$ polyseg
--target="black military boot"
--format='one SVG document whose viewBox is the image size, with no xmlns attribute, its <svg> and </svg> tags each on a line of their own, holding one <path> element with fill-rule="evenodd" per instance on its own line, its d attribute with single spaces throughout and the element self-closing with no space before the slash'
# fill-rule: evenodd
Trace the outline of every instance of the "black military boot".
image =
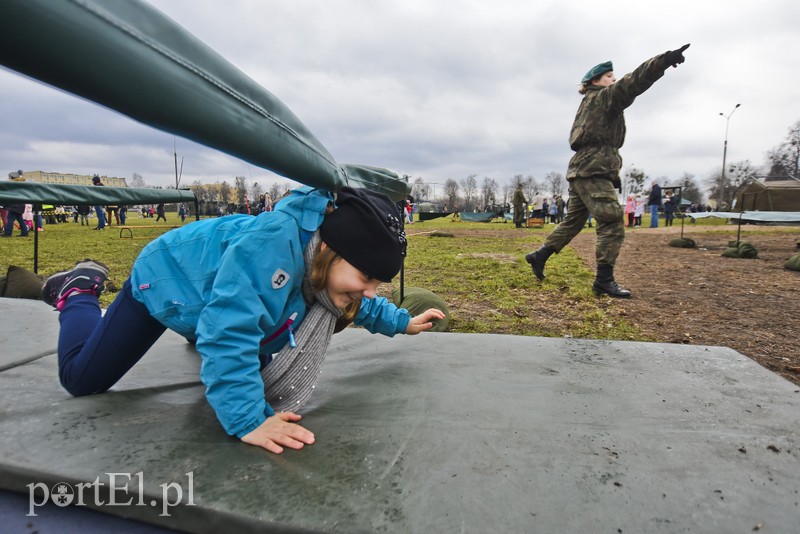
<svg viewBox="0 0 800 534">
<path fill-rule="evenodd" d="M 596 278 L 593 285 L 593 289 L 596 294 L 601 295 L 605 294 L 612 297 L 619 298 L 630 298 L 632 293 L 628 290 L 620 288 L 614 279 L 613 272 L 613 265 L 597 263 L 597 269 Z"/>
<path fill-rule="evenodd" d="M 545 279 L 544 270 L 545 264 L 547 260 L 556 250 L 547 245 L 544 245 L 535 251 L 526 255 L 525 260 L 530 264 L 534 274 L 538 280 L 543 280 Z"/>
</svg>

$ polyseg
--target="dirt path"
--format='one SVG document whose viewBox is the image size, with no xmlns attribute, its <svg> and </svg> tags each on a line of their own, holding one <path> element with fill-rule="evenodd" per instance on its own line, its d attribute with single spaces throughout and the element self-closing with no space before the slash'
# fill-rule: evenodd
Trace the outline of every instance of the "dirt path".
<svg viewBox="0 0 800 534">
<path fill-rule="evenodd" d="M 615 274 L 620 285 L 631 290 L 635 298 L 615 301 L 614 305 L 647 335 L 660 342 L 727 346 L 751 358 L 795 383 L 800 384 L 800 273 L 783 268 L 785 260 L 797 253 L 800 232 L 771 236 L 749 235 L 748 228 L 757 231 L 757 227 L 743 227 L 743 236 L 758 249 L 758 258 L 753 260 L 724 258 L 720 255 L 730 240 L 736 238 L 735 226 L 721 235 L 718 228 L 686 226 L 685 235 L 697 241 L 698 249 L 684 249 L 667 246 L 669 239 L 680 236 L 680 227 L 632 230 L 627 233 Z M 595 238 L 594 233 L 582 232 L 571 245 L 593 270 Z"/>
</svg>

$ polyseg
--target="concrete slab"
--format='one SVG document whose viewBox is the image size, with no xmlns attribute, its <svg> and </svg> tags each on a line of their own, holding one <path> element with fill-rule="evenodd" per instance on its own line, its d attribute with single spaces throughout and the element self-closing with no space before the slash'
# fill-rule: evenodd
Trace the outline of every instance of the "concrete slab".
<svg viewBox="0 0 800 534">
<path fill-rule="evenodd" d="M 593 531 L 622 532 L 731 531 L 794 532 L 800 522 L 800 460 L 800 388 L 728 348 L 491 335 L 433 334 L 389 339 L 351 328 L 335 337 L 314 397 L 304 411 L 304 424 L 318 436 L 315 446 L 275 456 L 224 435 L 197 382 L 198 358 L 186 341 L 169 332 L 112 392 L 88 398 L 71 399 L 58 385 L 54 354 L 0 372 L 0 487 L 27 495 L 32 484 L 51 490 L 64 481 L 74 493 L 83 482 L 85 505 L 107 513 L 192 532 L 286 529 L 321 531 L 450 532 Z M 0 315 L 13 318 L 19 303 L 0 300 Z M 115 473 L 115 500 L 127 505 L 109 506 L 111 474 Z"/>
</svg>

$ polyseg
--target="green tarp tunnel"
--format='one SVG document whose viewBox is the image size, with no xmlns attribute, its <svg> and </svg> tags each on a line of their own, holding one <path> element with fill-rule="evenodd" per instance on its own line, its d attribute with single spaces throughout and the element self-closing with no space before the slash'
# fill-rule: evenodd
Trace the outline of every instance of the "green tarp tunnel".
<svg viewBox="0 0 800 534">
<path fill-rule="evenodd" d="M 168 203 L 191 202 L 195 205 L 195 214 L 199 219 L 199 210 L 195 194 L 191 190 L 172 189 L 128 188 L 85 186 L 13 181 L 0 181 L 0 206 L 13 203 L 67 205 L 130 205 L 142 203 Z M 34 231 L 34 252 L 33 271 L 38 273 L 38 260 L 39 254 L 38 233 Z"/>
<path fill-rule="evenodd" d="M 368 166 L 338 164 L 329 152 L 285 104 L 179 25 L 151 6 L 138 0 L 4 0 L 0 5 L 0 64 L 28 76 L 105 106 L 155 128 L 191 139 L 307 185 L 335 191 L 343 186 L 366 187 L 386 193 L 397 201 L 410 193 L 409 183 L 391 171 Z"/>
<path fill-rule="evenodd" d="M 190 202 L 194 204 L 196 199 L 195 195 L 191 190 L 174 189 L 126 188 L 52 184 L 29 182 L 0 181 L 0 205 L 14 203 L 66 205 L 130 205 L 146 203 L 171 203 Z"/>
</svg>

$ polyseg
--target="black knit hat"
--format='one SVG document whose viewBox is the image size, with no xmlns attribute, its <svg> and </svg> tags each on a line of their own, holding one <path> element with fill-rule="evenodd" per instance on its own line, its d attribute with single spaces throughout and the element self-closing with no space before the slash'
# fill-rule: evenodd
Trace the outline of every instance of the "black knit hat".
<svg viewBox="0 0 800 534">
<path fill-rule="evenodd" d="M 345 186 L 337 193 L 336 208 L 333 213 L 326 216 L 320 228 L 321 240 L 348 262 L 368 276 L 388 283 L 399 272 L 406 250 L 406 239 L 397 205 L 387 195 L 364 189 L 355 189 Z"/>
</svg>

